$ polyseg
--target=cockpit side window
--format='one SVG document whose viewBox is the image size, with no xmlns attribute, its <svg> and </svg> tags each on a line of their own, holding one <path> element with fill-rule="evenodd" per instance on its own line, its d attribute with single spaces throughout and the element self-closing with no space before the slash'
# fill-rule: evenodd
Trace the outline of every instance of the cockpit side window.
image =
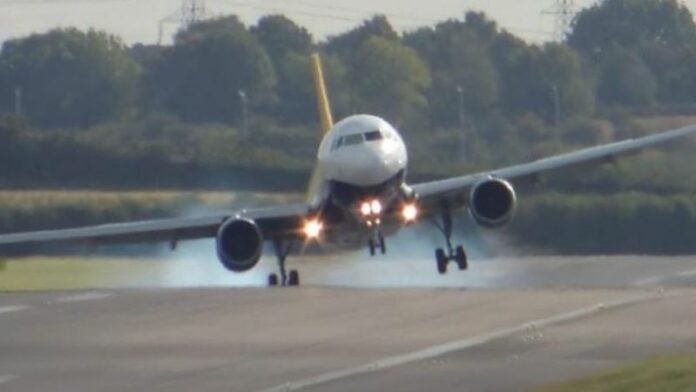
<svg viewBox="0 0 696 392">
<path fill-rule="evenodd" d="M 338 149 L 342 146 L 343 142 L 343 137 L 339 137 L 335 139 L 333 145 L 331 149 L 331 151 L 334 151 Z"/>
<path fill-rule="evenodd" d="M 378 130 L 377 131 L 369 132 L 364 134 L 365 138 L 365 140 L 369 142 L 372 141 L 378 141 L 383 139 L 384 137 L 382 133 Z"/>
</svg>

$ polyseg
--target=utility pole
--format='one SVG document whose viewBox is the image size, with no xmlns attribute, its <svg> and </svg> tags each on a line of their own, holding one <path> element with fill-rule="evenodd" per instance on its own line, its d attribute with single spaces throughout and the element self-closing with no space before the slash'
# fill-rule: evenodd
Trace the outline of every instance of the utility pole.
<svg viewBox="0 0 696 392">
<path fill-rule="evenodd" d="M 554 115 L 554 123 L 556 126 L 560 125 L 561 119 L 561 110 L 560 95 L 558 86 L 552 82 L 548 82 L 552 95 Z"/>
<path fill-rule="evenodd" d="M 462 161 L 466 161 L 468 158 L 468 145 L 465 113 L 464 108 L 464 91 L 462 85 L 457 85 L 456 89 L 458 96 L 458 113 L 460 129 L 461 134 L 460 137 L 462 155 L 461 157 Z"/>
<path fill-rule="evenodd" d="M 241 104 L 242 118 L 242 131 L 243 137 L 248 137 L 248 99 L 247 95 L 245 91 L 240 89 L 238 92 Z"/>
<path fill-rule="evenodd" d="M 183 0 L 182 4 L 179 10 L 173 14 L 159 21 L 159 29 L 158 44 L 162 45 L 164 37 L 164 27 L 169 24 L 173 24 L 177 25 L 181 28 L 186 28 L 195 23 L 210 17 L 211 15 L 206 7 L 205 0 Z"/>
<path fill-rule="evenodd" d="M 575 16 L 575 7 L 574 0 L 554 0 L 554 5 L 542 12 L 542 16 L 550 16 L 554 17 L 554 40 L 560 42 L 564 41 L 572 26 L 573 20 Z"/>
<path fill-rule="evenodd" d="M 17 86 L 15 89 L 14 93 L 15 113 L 16 117 L 21 117 L 23 112 L 23 91 L 21 87 Z"/>
</svg>

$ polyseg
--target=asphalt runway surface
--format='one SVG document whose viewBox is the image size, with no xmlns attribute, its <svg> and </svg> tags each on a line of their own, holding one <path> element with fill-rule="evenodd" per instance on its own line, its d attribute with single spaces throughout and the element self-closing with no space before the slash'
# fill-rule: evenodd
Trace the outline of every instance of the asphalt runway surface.
<svg viewBox="0 0 696 392">
<path fill-rule="evenodd" d="M 586 375 L 618 364 L 664 353 L 696 353 L 696 257 L 624 257 L 525 257 L 473 262 L 469 272 L 452 271 L 443 278 L 434 273 L 434 264 L 423 260 L 344 262 L 339 258 L 313 259 L 300 265 L 306 285 L 298 289 L 224 288 L 218 280 L 205 287 L 208 279 L 191 271 L 192 280 L 181 279 L 189 265 L 183 262 L 161 282 L 139 282 L 140 288 L 124 289 L 122 284 L 75 292 L 0 293 L 0 391 L 392 391 L 506 391 L 532 390 L 539 385 Z"/>
</svg>

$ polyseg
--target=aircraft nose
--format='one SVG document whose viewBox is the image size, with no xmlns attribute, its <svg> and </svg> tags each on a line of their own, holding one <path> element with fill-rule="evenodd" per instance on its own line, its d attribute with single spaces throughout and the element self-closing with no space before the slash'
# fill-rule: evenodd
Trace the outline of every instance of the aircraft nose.
<svg viewBox="0 0 696 392">
<path fill-rule="evenodd" d="M 372 185 L 379 184 L 388 180 L 392 175 L 390 169 L 391 167 L 386 156 L 375 149 L 367 149 L 361 154 L 356 154 L 351 164 L 351 170 L 354 177 L 364 184 L 370 184 Z"/>
</svg>

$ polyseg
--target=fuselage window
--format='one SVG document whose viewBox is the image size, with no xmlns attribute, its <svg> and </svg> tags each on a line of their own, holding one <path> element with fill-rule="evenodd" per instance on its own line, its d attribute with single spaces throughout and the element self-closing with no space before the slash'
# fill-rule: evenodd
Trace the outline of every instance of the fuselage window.
<svg viewBox="0 0 696 392">
<path fill-rule="evenodd" d="M 372 131 L 374 132 L 369 132 L 364 134 L 366 141 L 370 142 L 371 141 L 378 141 L 383 139 L 383 136 L 381 132 L 379 131 Z"/>
</svg>

